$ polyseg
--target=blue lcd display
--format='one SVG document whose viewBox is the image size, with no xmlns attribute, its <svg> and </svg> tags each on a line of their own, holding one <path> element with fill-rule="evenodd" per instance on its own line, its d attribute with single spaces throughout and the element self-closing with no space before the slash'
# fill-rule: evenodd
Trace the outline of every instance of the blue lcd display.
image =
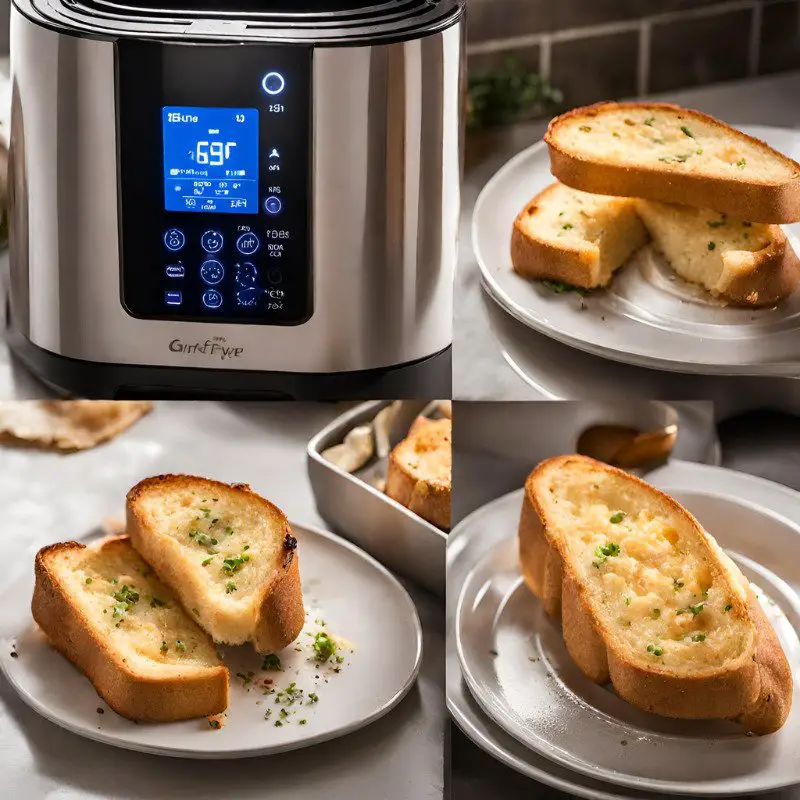
<svg viewBox="0 0 800 800">
<path fill-rule="evenodd" d="M 258 214 L 258 148 L 259 130 L 258 109 L 249 108 L 162 107 L 164 154 L 164 204 L 167 211 L 209 212 L 249 214 Z"/>
</svg>

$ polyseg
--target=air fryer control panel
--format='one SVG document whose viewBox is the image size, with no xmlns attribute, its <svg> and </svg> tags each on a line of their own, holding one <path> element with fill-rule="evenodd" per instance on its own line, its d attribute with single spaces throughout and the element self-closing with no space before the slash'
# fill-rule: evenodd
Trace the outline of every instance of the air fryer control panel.
<svg viewBox="0 0 800 800">
<path fill-rule="evenodd" d="M 231 45 L 211 46 L 122 41 L 117 45 L 117 74 L 121 221 L 122 304 L 131 315 L 142 318 L 275 325 L 299 325 L 312 315 L 311 214 L 311 51 L 308 47 Z"/>
</svg>

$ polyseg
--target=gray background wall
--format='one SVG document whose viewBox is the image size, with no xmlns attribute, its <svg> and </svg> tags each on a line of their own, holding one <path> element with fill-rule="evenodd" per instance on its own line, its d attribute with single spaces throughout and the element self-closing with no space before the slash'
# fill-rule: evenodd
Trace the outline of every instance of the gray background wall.
<svg viewBox="0 0 800 800">
<path fill-rule="evenodd" d="M 514 54 L 564 92 L 564 105 L 572 106 L 591 102 L 659 92 L 800 68 L 800 2 L 796 0 L 468 0 L 469 63 L 471 71 L 490 69 L 502 63 L 508 54 Z"/>
</svg>

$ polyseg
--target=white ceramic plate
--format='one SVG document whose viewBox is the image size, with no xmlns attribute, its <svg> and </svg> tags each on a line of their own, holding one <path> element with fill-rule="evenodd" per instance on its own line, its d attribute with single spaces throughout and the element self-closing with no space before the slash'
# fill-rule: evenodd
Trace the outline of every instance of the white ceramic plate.
<svg viewBox="0 0 800 800">
<path fill-rule="evenodd" d="M 566 345 L 531 329 L 512 316 L 484 292 L 481 299 L 504 360 L 533 393 L 532 399 L 553 400 L 580 400 L 587 397 L 609 401 L 644 399 L 692 400 L 702 398 L 713 402 L 717 420 L 748 411 L 767 407 L 793 413 L 800 405 L 800 379 L 787 377 L 702 375 L 655 370 L 609 360 Z"/>
<path fill-rule="evenodd" d="M 29 614 L 33 586 L 33 569 L 15 581 L 0 595 L 0 667 L 23 700 L 44 717 L 76 734 L 123 748 L 170 756 L 207 759 L 238 758 L 288 751 L 338 737 L 365 726 L 390 711 L 407 693 L 416 679 L 422 656 L 422 631 L 415 607 L 407 593 L 385 568 L 358 548 L 327 532 L 293 524 L 299 543 L 301 574 L 307 611 L 306 627 L 297 642 L 280 653 L 284 672 L 262 672 L 261 659 L 250 646 L 221 648 L 231 673 L 230 703 L 222 729 L 213 730 L 206 719 L 163 724 L 136 724 L 116 714 L 99 698 L 89 681 L 48 645 Z M 342 664 L 321 669 L 311 658 L 309 633 L 323 630 L 317 620 L 324 620 L 326 629 L 354 645 Z M 303 701 L 287 707 L 275 702 L 275 696 L 263 694 L 262 678 L 272 678 L 278 691 L 293 682 L 307 695 L 317 693 L 318 702 Z M 275 723 L 284 707 L 289 714 L 278 728 Z M 253 672 L 251 683 L 236 676 Z"/>
<path fill-rule="evenodd" d="M 476 203 L 472 229 L 473 245 L 486 291 L 503 309 L 524 324 L 573 347 L 611 359 L 646 367 L 694 373 L 797 375 L 800 370 L 800 290 L 772 309 L 746 309 L 724 306 L 703 291 L 676 278 L 664 260 L 647 247 L 638 252 L 604 290 L 597 290 L 582 298 L 573 293 L 555 294 L 538 282 L 525 280 L 512 271 L 509 244 L 513 220 L 528 201 L 553 181 L 546 145 L 539 143 L 512 158 L 487 184 Z M 800 158 L 800 134 L 794 131 L 754 125 L 743 129 L 793 158 Z M 783 226 L 796 250 L 800 250 L 800 224 Z"/>
<path fill-rule="evenodd" d="M 517 491 L 487 505 L 460 524 L 448 549 L 449 573 L 461 588 L 452 630 L 464 679 L 481 707 L 502 730 L 533 751 L 529 755 L 498 740 L 462 698 L 448 693 L 448 700 L 466 730 L 477 742 L 531 776 L 568 790 L 570 769 L 582 796 L 603 797 L 612 789 L 598 780 L 620 785 L 619 796 L 634 796 L 644 790 L 697 796 L 752 794 L 800 783 L 800 755 L 795 744 L 800 736 L 800 708 L 796 705 L 782 731 L 769 737 L 748 737 L 734 724 L 673 721 L 640 712 L 582 676 L 567 655 L 558 629 L 542 612 L 536 599 L 521 586 L 514 539 L 522 495 Z M 674 462 L 647 477 L 680 499 L 737 559 L 747 575 L 778 603 L 767 607 L 796 675 L 800 664 L 800 645 L 796 631 L 800 628 L 800 526 L 786 518 L 800 519 L 800 500 L 795 493 L 765 481 L 711 467 Z"/>
</svg>

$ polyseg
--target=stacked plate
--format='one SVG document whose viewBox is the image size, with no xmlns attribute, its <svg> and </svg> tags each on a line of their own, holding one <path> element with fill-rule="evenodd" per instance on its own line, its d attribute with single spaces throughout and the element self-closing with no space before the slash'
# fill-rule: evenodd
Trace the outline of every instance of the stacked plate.
<svg viewBox="0 0 800 800">
<path fill-rule="evenodd" d="M 725 306 L 706 293 L 676 277 L 661 256 L 648 247 L 638 252 L 607 288 L 582 297 L 574 293 L 557 294 L 538 283 L 521 278 L 512 270 L 509 249 L 510 226 L 520 209 L 555 179 L 551 176 L 547 149 L 542 141 L 512 158 L 486 185 L 477 201 L 472 222 L 472 239 L 484 289 L 498 309 L 518 323 L 517 330 L 493 323 L 493 329 L 520 372 L 533 384 L 547 383 L 542 392 L 568 398 L 568 387 L 561 386 L 557 376 L 540 375 L 537 332 L 571 348 L 591 355 L 603 367 L 610 361 L 632 368 L 680 373 L 682 382 L 689 376 L 713 376 L 730 384 L 731 376 L 784 377 L 800 375 L 800 293 L 796 292 L 773 309 L 750 309 Z M 762 126 L 753 126 L 742 129 L 795 159 L 800 157 L 800 135 L 794 131 Z M 795 250 L 800 246 L 800 224 L 783 226 Z M 604 385 L 609 383 L 608 370 L 602 370 Z M 670 385 L 678 386 L 674 375 Z M 693 396 L 708 396 L 696 391 Z"/>
<path fill-rule="evenodd" d="M 447 670 L 448 706 L 457 724 L 475 743 L 504 763 L 538 781 L 580 797 L 608 800 L 612 798 L 749 796 L 771 792 L 787 800 L 800 798 L 800 703 L 796 703 L 785 726 L 776 734 L 753 738 L 731 723 L 670 720 L 643 712 L 625 703 L 608 687 L 596 686 L 582 675 L 566 652 L 558 625 L 545 615 L 538 601 L 525 587 L 520 576 L 515 535 L 522 501 L 522 489 L 492 501 L 467 517 L 453 530 L 448 547 L 448 639 Z M 645 478 L 680 501 L 721 544 L 757 588 L 798 682 L 800 671 L 800 495 L 774 483 L 713 466 L 674 461 L 648 474 Z"/>
</svg>

